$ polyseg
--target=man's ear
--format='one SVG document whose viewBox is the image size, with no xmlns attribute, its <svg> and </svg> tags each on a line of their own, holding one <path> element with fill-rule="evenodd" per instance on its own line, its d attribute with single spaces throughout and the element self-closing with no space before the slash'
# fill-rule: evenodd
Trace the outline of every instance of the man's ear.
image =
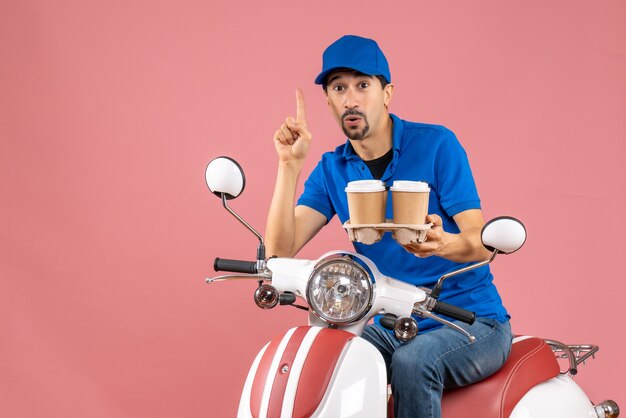
<svg viewBox="0 0 626 418">
<path fill-rule="evenodd" d="M 394 85 L 392 84 L 387 84 L 384 89 L 384 104 L 387 108 L 388 107 L 393 95 Z"/>
</svg>

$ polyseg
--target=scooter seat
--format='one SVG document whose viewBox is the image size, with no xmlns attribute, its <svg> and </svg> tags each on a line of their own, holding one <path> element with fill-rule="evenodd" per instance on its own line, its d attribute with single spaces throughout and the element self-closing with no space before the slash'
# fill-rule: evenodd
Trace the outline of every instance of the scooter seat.
<svg viewBox="0 0 626 418">
<path fill-rule="evenodd" d="M 461 388 L 444 391 L 442 402 L 442 418 L 458 417 L 469 418 L 507 418 L 521 399 L 531 388 L 540 383 L 556 376 L 560 373 L 559 365 L 551 348 L 543 339 L 535 337 L 521 336 L 514 338 L 509 357 L 501 369 L 491 376 L 477 383 Z M 388 408 L 388 418 L 393 418 L 393 398 L 390 398 Z"/>
<path fill-rule="evenodd" d="M 514 408 L 521 399 L 531 388 L 540 383 L 556 376 L 560 373 L 559 365 L 551 348 L 542 338 L 522 336 L 514 338 L 509 357 L 501 369 L 493 375 L 477 383 L 462 388 L 445 391 L 442 402 L 442 417 L 491 418 L 504 418 L 509 417 Z"/>
</svg>

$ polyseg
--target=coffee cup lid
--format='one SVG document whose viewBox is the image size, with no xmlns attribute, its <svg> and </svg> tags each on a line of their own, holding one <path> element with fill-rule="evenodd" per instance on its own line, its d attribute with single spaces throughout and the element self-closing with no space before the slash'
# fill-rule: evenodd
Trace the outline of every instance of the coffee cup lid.
<svg viewBox="0 0 626 418">
<path fill-rule="evenodd" d="M 391 189 L 391 191 L 408 192 L 429 192 L 430 190 L 428 183 L 420 181 L 414 181 L 398 180 L 393 182 Z"/>
<path fill-rule="evenodd" d="M 354 193 L 375 192 L 385 191 L 386 190 L 384 182 L 380 180 L 356 180 L 348 183 L 345 189 L 346 192 Z"/>
</svg>

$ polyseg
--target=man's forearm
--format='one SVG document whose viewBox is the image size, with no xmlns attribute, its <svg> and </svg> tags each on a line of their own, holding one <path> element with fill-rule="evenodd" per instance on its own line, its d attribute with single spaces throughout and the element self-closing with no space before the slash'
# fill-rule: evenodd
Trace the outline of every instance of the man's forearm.
<svg viewBox="0 0 626 418">
<path fill-rule="evenodd" d="M 276 255 L 290 257 L 294 255 L 295 235 L 295 223 L 294 204 L 297 182 L 301 169 L 301 164 L 294 162 L 279 162 L 276 182 L 274 192 L 267 217 L 265 242 L 267 254 L 270 256 Z"/>
<path fill-rule="evenodd" d="M 469 262 L 482 261 L 488 259 L 490 255 L 489 251 L 485 249 L 482 244 L 480 236 L 481 232 L 481 228 L 471 228 L 456 234 L 445 233 L 442 239 L 443 245 L 440 250 L 436 251 L 435 255 L 457 262 Z"/>
</svg>

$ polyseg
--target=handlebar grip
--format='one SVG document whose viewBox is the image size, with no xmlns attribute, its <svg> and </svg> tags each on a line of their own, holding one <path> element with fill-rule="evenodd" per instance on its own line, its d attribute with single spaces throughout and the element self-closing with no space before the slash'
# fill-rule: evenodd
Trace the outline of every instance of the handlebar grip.
<svg viewBox="0 0 626 418">
<path fill-rule="evenodd" d="M 216 258 L 214 262 L 214 271 L 224 271 L 244 273 L 254 274 L 258 272 L 257 269 L 257 263 L 254 261 L 249 261 L 226 259 Z"/>
<path fill-rule="evenodd" d="M 437 301 L 437 303 L 433 310 L 435 312 L 446 316 L 451 318 L 456 319 L 471 325 L 475 322 L 476 314 L 473 312 L 441 301 Z"/>
</svg>

